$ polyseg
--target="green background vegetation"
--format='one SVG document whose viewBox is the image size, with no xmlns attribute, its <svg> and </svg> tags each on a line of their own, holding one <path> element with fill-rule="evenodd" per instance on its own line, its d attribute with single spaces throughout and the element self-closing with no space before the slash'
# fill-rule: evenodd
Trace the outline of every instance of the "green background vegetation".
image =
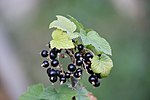
<svg viewBox="0 0 150 100">
<path fill-rule="evenodd" d="M 32 84 L 40 83 L 44 83 L 46 85 L 50 85 L 48 78 L 46 74 L 46 70 L 40 67 L 41 61 L 42 63 L 42 59 L 38 53 L 44 48 L 46 48 L 45 45 L 51 38 L 51 32 L 48 28 L 49 23 L 55 19 L 56 19 L 55 15 L 59 14 L 60 15 L 71 15 L 84 25 L 85 27 L 94 29 L 96 31 L 109 42 L 112 49 L 112 57 L 114 64 L 112 71 L 109 77 L 102 80 L 101 82 L 101 86 L 97 88 L 93 88 L 89 83 L 86 78 L 82 79 L 84 84 L 89 91 L 93 92 L 96 97 L 100 100 L 149 100 L 150 98 L 150 64 L 149 58 L 150 52 L 150 47 L 149 43 L 150 37 L 149 31 L 150 32 L 149 26 L 150 28 L 149 19 L 149 6 L 148 1 L 145 1 L 147 5 L 146 5 L 145 9 L 146 15 L 142 20 L 141 18 L 137 19 L 131 18 L 120 14 L 112 4 L 112 3 L 107 0 L 44 0 L 40 2 L 39 7 L 36 14 L 36 17 L 31 20 L 33 21 L 27 19 L 23 24 L 19 25 L 12 29 L 11 38 L 15 45 L 16 50 L 20 55 L 26 67 L 26 73 L 29 73 L 28 76 L 32 81 Z M 87 76 L 87 74 L 84 75 Z"/>
</svg>

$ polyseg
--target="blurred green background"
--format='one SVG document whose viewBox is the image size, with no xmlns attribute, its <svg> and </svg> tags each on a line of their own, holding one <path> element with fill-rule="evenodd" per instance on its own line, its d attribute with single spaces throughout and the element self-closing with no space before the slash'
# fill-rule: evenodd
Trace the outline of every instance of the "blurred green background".
<svg viewBox="0 0 150 100">
<path fill-rule="evenodd" d="M 96 96 L 98 100 L 150 100 L 150 78 L 148 78 L 150 75 L 150 63 L 149 59 L 150 51 L 150 33 L 150 11 L 150 6 L 149 1 L 143 0 L 144 1 L 136 0 L 101 0 L 44 0 L 42 1 L 38 0 L 34 0 L 33 4 L 36 2 L 35 6 L 32 8 L 31 6 L 30 13 L 23 14 L 23 18 L 17 19 L 14 22 L 13 19 L 9 20 L 1 12 L 1 20 L 6 28 L 8 32 L 8 38 L 17 55 L 23 64 L 23 73 L 25 73 L 27 78 L 29 80 L 29 85 L 39 83 L 43 83 L 46 85 L 51 85 L 46 74 L 46 70 L 40 67 L 42 60 L 43 60 L 38 53 L 43 49 L 48 47 L 44 46 L 50 41 L 51 37 L 51 32 L 48 28 L 49 23 L 55 19 L 57 14 L 62 15 L 70 15 L 74 17 L 86 27 L 91 28 L 95 30 L 111 44 L 113 54 L 112 58 L 114 63 L 114 66 L 111 73 L 109 77 L 102 80 L 101 86 L 97 88 L 93 88 L 85 78 L 83 82 L 87 89 L 92 92 Z"/>
</svg>

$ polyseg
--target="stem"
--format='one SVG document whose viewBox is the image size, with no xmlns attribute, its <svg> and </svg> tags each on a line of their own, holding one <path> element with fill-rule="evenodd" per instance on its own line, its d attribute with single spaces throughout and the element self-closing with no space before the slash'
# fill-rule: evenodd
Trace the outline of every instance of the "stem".
<svg viewBox="0 0 150 100">
<path fill-rule="evenodd" d="M 66 52 L 70 57 L 71 61 L 75 64 L 75 59 L 73 50 L 69 49 L 71 50 L 67 50 L 66 48 Z M 71 81 L 72 87 L 76 87 L 76 86 L 78 82 L 78 80 L 72 76 L 71 77 Z"/>
</svg>

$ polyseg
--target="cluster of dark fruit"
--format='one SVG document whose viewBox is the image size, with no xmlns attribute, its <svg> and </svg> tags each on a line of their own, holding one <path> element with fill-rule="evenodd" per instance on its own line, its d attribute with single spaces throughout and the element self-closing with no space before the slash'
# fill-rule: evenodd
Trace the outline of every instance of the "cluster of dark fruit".
<svg viewBox="0 0 150 100">
<path fill-rule="evenodd" d="M 53 48 L 48 51 L 46 50 L 42 50 L 41 55 L 43 57 L 48 59 L 46 60 L 44 60 L 41 66 L 45 68 L 47 68 L 47 73 L 49 77 L 49 80 L 53 83 L 54 83 L 58 80 L 59 80 L 61 85 L 71 78 L 80 79 L 82 75 L 84 70 L 90 75 L 88 79 L 89 82 L 95 87 L 101 86 L 100 85 L 100 81 L 101 77 L 100 74 L 97 74 L 92 71 L 91 66 L 91 60 L 93 57 L 92 53 L 88 51 L 89 52 L 87 52 L 82 44 L 80 44 L 75 47 L 79 50 L 65 49 L 64 48 L 65 53 L 71 57 L 72 63 L 70 63 L 67 67 L 68 70 L 66 71 L 63 70 L 62 66 L 59 61 L 58 58 L 65 58 L 65 55 L 61 53 L 62 49 L 59 50 L 55 48 Z M 76 51 L 78 52 L 73 52 Z M 48 47 L 50 48 L 50 46 Z"/>
</svg>

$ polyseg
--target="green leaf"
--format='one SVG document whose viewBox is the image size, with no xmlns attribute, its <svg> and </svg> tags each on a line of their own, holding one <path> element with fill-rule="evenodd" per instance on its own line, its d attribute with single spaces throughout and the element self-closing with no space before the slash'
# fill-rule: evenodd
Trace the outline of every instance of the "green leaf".
<svg viewBox="0 0 150 100">
<path fill-rule="evenodd" d="M 54 88 L 51 86 L 47 87 L 41 96 L 44 100 L 72 100 L 72 97 L 76 96 L 77 94 L 75 90 L 73 90 L 66 85 L 61 85 L 63 86 L 58 86 L 55 88 Z"/>
<path fill-rule="evenodd" d="M 101 75 L 101 77 L 107 77 L 109 74 L 113 66 L 113 63 L 109 56 L 108 56 L 104 54 L 103 53 L 100 57 L 98 56 L 94 56 L 91 61 L 92 65 L 91 63 L 91 67 L 93 71 L 93 72 L 98 73 L 102 74 Z"/>
<path fill-rule="evenodd" d="M 77 89 L 77 93 L 78 93 L 76 97 L 76 100 L 90 100 L 89 96 L 88 98 L 88 93 L 91 93 L 87 91 L 84 87 L 81 87 Z"/>
<path fill-rule="evenodd" d="M 28 88 L 26 92 L 24 94 L 20 96 L 19 100 L 42 100 L 42 98 L 40 98 L 41 93 L 44 91 L 44 86 L 42 84 L 39 84 L 32 86 Z"/>
<path fill-rule="evenodd" d="M 45 87 L 41 84 L 37 84 L 37 85 L 32 86 L 28 88 L 28 89 L 24 94 L 20 96 L 19 100 L 72 100 L 72 97 L 77 96 L 77 92 L 74 90 L 73 90 L 66 85 L 58 86 L 54 88 L 53 86 L 48 86 L 47 88 L 43 88 Z"/>
<path fill-rule="evenodd" d="M 55 28 L 60 29 L 67 32 L 68 33 L 73 33 L 76 29 L 76 25 L 68 19 L 67 18 L 63 16 L 57 15 L 56 18 L 57 16 L 57 20 L 54 20 L 51 24 L 50 22 L 49 28 Z"/>
<path fill-rule="evenodd" d="M 101 53 L 102 52 L 109 55 L 112 55 L 111 50 L 111 48 L 109 44 L 105 39 L 100 37 L 98 33 L 94 31 L 90 31 L 87 33 L 83 30 L 81 28 L 80 33 L 81 39 L 84 45 L 90 45 L 94 46 L 97 52 Z"/>
<path fill-rule="evenodd" d="M 77 27 L 76 31 L 77 30 L 79 33 L 80 31 L 80 29 L 84 29 L 84 26 L 80 23 L 73 17 L 69 15 L 68 14 L 69 19 L 73 22 L 74 22 L 74 23 Z"/>
<path fill-rule="evenodd" d="M 62 31 L 62 30 L 59 30 L 57 29 L 53 31 L 52 36 L 53 40 L 50 41 L 50 44 L 52 48 L 56 47 L 58 49 L 69 49 L 74 48 L 74 43 L 73 45 L 72 41 L 68 35 L 69 34 L 65 34 L 67 33 Z"/>
</svg>

